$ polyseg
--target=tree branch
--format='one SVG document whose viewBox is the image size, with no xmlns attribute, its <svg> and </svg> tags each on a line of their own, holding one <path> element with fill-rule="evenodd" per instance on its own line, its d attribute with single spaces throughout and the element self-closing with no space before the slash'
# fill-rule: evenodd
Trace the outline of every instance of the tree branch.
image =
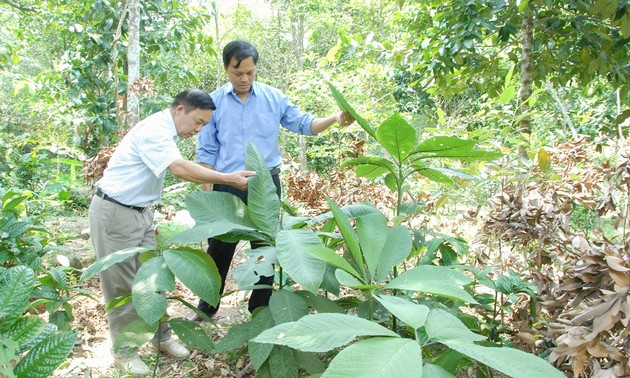
<svg viewBox="0 0 630 378">
<path fill-rule="evenodd" d="M 21 11 L 28 12 L 34 12 L 37 10 L 30 5 L 24 5 L 8 0 L 0 0 L 1 3 L 4 3 L 12 7 Z"/>
</svg>

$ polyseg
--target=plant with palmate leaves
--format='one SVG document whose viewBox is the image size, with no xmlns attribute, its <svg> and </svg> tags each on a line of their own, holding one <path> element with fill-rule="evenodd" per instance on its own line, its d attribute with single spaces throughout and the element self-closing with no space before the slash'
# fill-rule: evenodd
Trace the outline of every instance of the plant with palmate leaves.
<svg viewBox="0 0 630 378">
<path fill-rule="evenodd" d="M 304 316 L 297 321 L 284 323 L 262 332 L 252 342 L 293 348 L 305 352 L 326 352 L 345 346 L 358 338 L 362 339 L 340 350 L 320 377 L 414 377 L 455 377 L 454 373 L 448 371 L 436 364 L 423 361 L 423 349 L 437 343 L 482 363 L 511 377 L 526 378 L 560 378 L 566 376 L 539 357 L 516 349 L 479 345 L 486 337 L 471 332 L 459 319 L 443 309 L 432 308 L 397 296 L 380 295 L 375 297 L 379 302 L 412 329 L 414 334 L 414 338 L 406 338 L 376 323 L 352 315 L 323 313 Z"/>
<path fill-rule="evenodd" d="M 137 253 L 142 263 L 135 277 L 130 294 L 116 298 L 106 305 L 107 310 L 121 306 L 131 301 L 139 315 L 138 319 L 125 327 L 116 341 L 113 349 L 117 350 L 122 347 L 139 347 L 153 338 L 162 321 L 168 321 L 173 330 L 186 345 L 210 353 L 214 347 L 210 337 L 194 322 L 181 318 L 170 318 L 167 314 L 167 299 L 179 301 L 191 309 L 196 308 L 178 296 L 165 297 L 164 293 L 175 290 L 175 277 L 195 294 L 210 304 L 216 305 L 219 300 L 220 277 L 214 261 L 203 251 L 186 246 L 172 247 L 160 245 L 163 238 L 157 237 L 157 246 L 147 246 L 127 248 L 96 261 L 81 274 L 80 282 L 86 281 L 115 264 L 134 257 Z M 156 358 L 160 355 L 156 351 Z"/>
<path fill-rule="evenodd" d="M 473 140 L 447 136 L 436 136 L 419 143 L 416 131 L 398 112 L 386 120 L 375 130 L 351 107 L 343 96 L 332 84 L 328 83 L 333 95 L 340 108 L 350 113 L 361 127 L 388 153 L 388 157 L 382 156 L 364 156 L 347 160 L 342 166 L 355 166 L 355 171 L 359 176 L 374 179 L 384 176 L 384 181 L 387 187 L 398 194 L 396 215 L 400 215 L 403 211 L 403 194 L 407 187 L 407 182 L 416 175 L 420 175 L 436 183 L 452 185 L 456 182 L 451 177 L 474 179 L 474 176 L 455 169 L 438 167 L 429 165 L 430 162 L 438 160 L 456 160 L 470 162 L 475 162 L 492 160 L 502 157 L 501 153 L 476 149 L 477 142 Z"/>
<path fill-rule="evenodd" d="M 225 352 L 239 348 L 246 343 L 251 361 L 259 376 L 296 377 L 302 368 L 308 373 L 332 376 L 357 375 L 357 370 L 346 370 L 352 360 L 366 363 L 367 368 L 361 374 L 367 376 L 420 376 L 424 370 L 429 377 L 438 372 L 452 377 L 463 356 L 517 377 L 537 376 L 541 371 L 551 377 L 560 375 L 548 363 L 532 355 L 508 348 L 491 348 L 474 344 L 486 337 L 471 332 L 458 318 L 462 313 L 443 305 L 448 302 L 453 306 L 476 302 L 464 287 L 473 281 L 453 267 L 437 266 L 417 266 L 392 279 L 392 267 L 404 262 L 411 253 L 412 244 L 409 230 L 400 226 L 389 228 L 384 216 L 373 207 L 366 205 L 352 205 L 341 208 L 329 200 L 331 211 L 313 218 L 279 217 L 279 205 L 274 186 L 263 158 L 251 144 L 247 151 L 247 169 L 256 171 L 257 175 L 249 180 L 248 206 L 233 196 L 215 192 L 191 193 L 186 199 L 191 216 L 197 221 L 195 226 L 174 236 L 170 242 L 195 243 L 211 237 L 227 240 L 247 239 L 263 241 L 267 246 L 245 252 L 252 257 L 235 270 L 236 281 L 241 289 L 253 288 L 260 275 L 274 275 L 274 264 L 281 273 L 280 289 L 273 293 L 268 307 L 256 309 L 250 321 L 233 327 L 217 345 L 214 352 Z M 356 308 L 369 319 L 380 311 L 391 313 L 408 325 L 395 329 L 402 334 L 412 334 L 414 339 L 407 339 L 375 322 L 346 314 L 348 308 Z M 327 369 L 317 354 L 342 346 L 359 336 L 377 336 L 372 340 L 362 341 L 340 352 Z M 322 289 L 339 295 L 340 285 L 358 290 L 363 296 L 346 297 L 333 301 L 320 293 Z M 453 354 L 448 358 L 433 358 L 423 365 L 422 350 L 434 352 L 436 341 Z M 305 289 L 294 292 L 284 283 L 287 276 Z M 394 290 L 418 297 L 424 304 L 416 303 L 407 297 L 390 295 Z M 333 248 L 347 246 L 347 252 L 343 258 Z M 323 227 L 317 232 L 308 228 L 321 223 Z M 400 366 L 405 366 L 406 373 L 400 373 Z M 302 339 L 308 346 L 293 341 Z M 328 239 L 327 247 L 321 238 Z M 375 316 L 382 320 L 388 316 Z"/>
</svg>

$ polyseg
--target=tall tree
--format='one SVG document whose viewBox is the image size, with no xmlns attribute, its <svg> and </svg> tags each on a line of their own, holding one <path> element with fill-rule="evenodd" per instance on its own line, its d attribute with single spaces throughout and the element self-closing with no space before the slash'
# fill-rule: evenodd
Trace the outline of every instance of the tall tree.
<svg viewBox="0 0 630 378">
<path fill-rule="evenodd" d="M 541 88 L 548 80 L 551 86 L 573 83 L 586 84 L 597 78 L 603 78 L 626 93 L 630 76 L 628 60 L 630 29 L 630 5 L 627 1 L 605 0 L 569 0 L 561 2 L 549 0 L 525 0 L 518 2 L 499 0 L 458 0 L 440 1 L 435 0 L 421 3 L 406 2 L 396 19 L 401 29 L 396 39 L 402 41 L 396 46 L 383 42 L 387 53 L 421 75 L 422 79 L 417 82 L 422 88 L 448 95 L 458 94 L 471 87 L 496 97 L 501 93 L 503 82 L 511 65 L 521 65 L 519 107 L 523 116 L 518 129 L 529 133 L 528 102 L 533 86 Z"/>
<path fill-rule="evenodd" d="M 128 0 L 129 20 L 128 34 L 127 65 L 127 120 L 126 125 L 128 129 L 136 125 L 139 119 L 140 92 L 138 87 L 140 76 L 140 0 Z"/>
</svg>

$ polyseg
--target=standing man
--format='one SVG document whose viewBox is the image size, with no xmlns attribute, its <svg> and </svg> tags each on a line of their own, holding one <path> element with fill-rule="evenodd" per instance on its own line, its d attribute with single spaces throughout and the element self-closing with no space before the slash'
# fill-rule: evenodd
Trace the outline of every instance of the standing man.
<svg viewBox="0 0 630 378">
<path fill-rule="evenodd" d="M 244 169 L 247 145 L 251 142 L 256 146 L 264 158 L 271 172 L 278 196 L 282 195 L 279 178 L 281 155 L 278 139 L 280 125 L 295 133 L 311 136 L 321 133 L 336 123 L 346 127 L 355 120 L 346 112 L 340 112 L 325 118 L 316 118 L 310 114 L 302 112 L 293 104 L 287 96 L 275 88 L 256 81 L 256 66 L 259 55 L 255 47 L 247 41 L 236 40 L 227 44 L 223 50 L 223 63 L 229 82 L 210 94 L 218 108 L 207 125 L 198 136 L 197 156 L 199 163 L 220 172 L 233 172 Z M 222 279 L 221 294 L 223 292 L 227 275 L 237 243 L 228 243 L 215 239 L 209 239 L 208 254 L 214 259 Z M 257 289 L 252 291 L 248 306 L 250 312 L 261 306 L 267 306 L 272 293 L 272 289 Z M 224 185 L 214 185 L 214 190 L 232 193 L 247 203 L 247 191 Z M 198 309 L 209 316 L 214 315 L 218 309 L 200 299 Z M 262 277 L 257 285 L 273 285 L 273 277 Z M 200 317 L 193 313 L 187 319 L 200 321 Z M 257 248 L 256 243 L 252 243 L 252 248 Z M 211 186 L 207 185 L 204 189 L 209 190 Z"/>
<path fill-rule="evenodd" d="M 242 171 L 231 173 L 220 173 L 184 159 L 177 147 L 178 140 L 196 135 L 210 119 L 216 107 L 211 97 L 200 90 L 188 89 L 178 94 L 169 108 L 145 118 L 128 132 L 115 150 L 102 177 L 96 184 L 96 192 L 89 209 L 89 218 L 93 244 L 98 260 L 127 247 L 155 245 L 155 233 L 153 223 L 153 215 L 148 206 L 160 199 L 164 179 L 167 169 L 181 179 L 201 183 L 221 183 L 243 190 L 247 189 L 247 177 L 256 173 L 251 171 Z M 140 263 L 137 254 L 136 257 L 114 265 L 100 273 L 101 285 L 106 304 L 117 297 L 129 294 Z M 112 344 L 117 345 L 116 341 L 125 326 L 137 319 L 138 315 L 131 301 L 122 306 L 109 310 L 107 314 Z M 115 362 L 127 372 L 136 375 L 149 374 L 150 370 L 143 360 L 138 356 L 136 348 L 123 348 L 113 352 Z M 171 336 L 169 323 L 164 323 L 151 342 L 160 345 L 160 349 L 176 358 L 187 358 L 190 354 L 185 346 Z"/>
</svg>

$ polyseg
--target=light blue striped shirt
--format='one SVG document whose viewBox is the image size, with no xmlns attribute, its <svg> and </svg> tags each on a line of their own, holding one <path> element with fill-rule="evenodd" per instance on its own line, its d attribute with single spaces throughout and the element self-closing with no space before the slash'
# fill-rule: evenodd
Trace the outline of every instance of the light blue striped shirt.
<svg viewBox="0 0 630 378">
<path fill-rule="evenodd" d="M 102 177 L 96 184 L 104 193 L 123 204 L 144 207 L 148 206 L 152 203 L 160 200 L 166 171 L 175 160 L 183 159 L 177 145 L 179 139 L 173 119 L 169 109 L 165 109 L 142 120 L 125 135 L 115 150 Z"/>
<path fill-rule="evenodd" d="M 213 113 L 211 120 L 201 131 L 198 135 L 197 157 L 199 162 L 211 165 L 219 172 L 229 173 L 245 169 L 245 162 L 247 145 L 251 141 L 259 150 L 270 169 L 281 164 L 281 153 L 278 141 L 279 135 L 279 127 L 282 126 L 293 132 L 305 135 L 313 135 L 310 126 L 314 116 L 303 112 L 295 105 L 291 103 L 290 99 L 276 88 L 254 81 L 251 92 L 244 104 L 240 98 L 234 91 L 230 82 L 210 94 L 213 99 L 217 108 Z"/>
</svg>

